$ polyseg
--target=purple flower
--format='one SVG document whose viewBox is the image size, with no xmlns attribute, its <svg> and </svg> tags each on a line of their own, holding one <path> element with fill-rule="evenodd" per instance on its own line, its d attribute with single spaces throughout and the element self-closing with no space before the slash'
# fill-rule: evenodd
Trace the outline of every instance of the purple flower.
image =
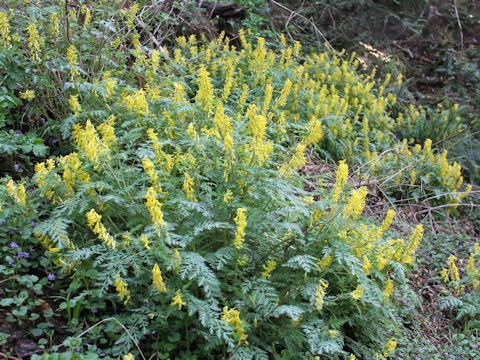
<svg viewBox="0 0 480 360">
<path fill-rule="evenodd" d="M 32 221 L 31 224 L 32 227 L 34 227 L 38 224 L 37 223 L 36 221 Z"/>
<path fill-rule="evenodd" d="M 156 330 L 154 330 L 150 333 L 153 335 L 157 334 L 156 333 Z"/>
<path fill-rule="evenodd" d="M 93 313 L 97 313 L 98 311 L 98 309 L 96 308 L 92 308 L 91 311 Z"/>
<path fill-rule="evenodd" d="M 18 164 L 14 164 L 14 168 L 15 170 L 19 170 L 19 165 Z"/>
<path fill-rule="evenodd" d="M 16 134 L 21 134 L 22 133 L 21 130 L 15 130 Z"/>
<path fill-rule="evenodd" d="M 14 261 L 16 260 L 12 259 L 10 260 L 9 260 L 8 264 L 10 265 L 16 262 Z"/>
<path fill-rule="evenodd" d="M 12 248 L 19 248 L 19 245 L 17 243 L 13 242 L 12 242 L 8 245 Z"/>
<path fill-rule="evenodd" d="M 474 344 L 473 347 L 474 349 L 475 347 L 475 349 L 479 347 L 479 345 L 478 344 Z"/>
<path fill-rule="evenodd" d="M 52 273 L 50 273 L 47 277 L 50 281 L 54 281 L 56 278 L 54 274 Z"/>
<path fill-rule="evenodd" d="M 40 120 L 41 120 L 42 124 L 45 124 L 46 120 L 43 116 Z"/>
<path fill-rule="evenodd" d="M 6 224 L 6 220 L 5 219 L 1 219 L 0 222 L 0 226 L 2 226 Z"/>
<path fill-rule="evenodd" d="M 55 144 L 59 142 L 59 139 L 54 139 L 51 141 L 53 145 L 54 144 Z"/>
<path fill-rule="evenodd" d="M 9 234 L 12 235 L 15 233 L 15 230 L 11 229 L 10 231 L 9 229 Z"/>
<path fill-rule="evenodd" d="M 20 257 L 24 257 L 26 259 L 30 257 L 30 254 L 29 253 L 25 251 L 22 251 L 18 253 L 19 258 Z"/>
</svg>

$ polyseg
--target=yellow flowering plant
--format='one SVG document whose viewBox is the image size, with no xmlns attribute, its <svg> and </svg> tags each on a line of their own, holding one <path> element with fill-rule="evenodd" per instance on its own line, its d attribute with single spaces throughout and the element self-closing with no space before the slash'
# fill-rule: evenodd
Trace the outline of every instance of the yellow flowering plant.
<svg viewBox="0 0 480 360">
<path fill-rule="evenodd" d="M 264 38 L 248 41 L 243 31 L 238 34 L 242 49 L 233 48 L 224 34 L 212 41 L 178 38 L 174 47 L 150 49 L 137 28 L 136 17 L 150 10 L 134 2 L 115 15 L 117 26 L 104 26 L 109 2 L 103 2 L 96 12 L 83 3 L 76 14 L 64 14 L 62 8 L 52 6 L 48 25 L 37 22 L 30 28 L 25 55 L 44 71 L 54 63 L 49 51 L 58 35 L 62 14 L 67 16 L 72 38 L 57 49 L 61 64 L 54 80 L 62 84 L 61 109 L 50 103 L 49 113 L 62 120 L 48 128 L 67 144 L 59 153 L 37 161 L 31 181 L 5 181 L 1 188 L 1 205 L 38 222 L 32 242 L 40 245 L 54 268 L 65 272 L 63 280 L 78 304 L 93 302 L 104 319 L 118 318 L 123 327 L 111 326 L 106 320 L 97 324 L 113 357 L 142 351 L 158 358 L 314 358 L 341 359 L 353 352 L 360 358 L 375 358 L 376 354 L 393 355 L 396 343 L 386 330 L 395 331 L 396 314 L 393 308 L 397 286 L 406 286 L 405 270 L 412 264 L 423 234 L 423 225 L 415 226 L 409 239 L 392 238 L 389 229 L 396 215 L 390 210 L 381 222 L 364 216 L 370 189 L 349 183 L 349 167 L 371 161 L 379 153 L 416 151 L 415 160 L 424 162 L 426 171 L 438 171 L 446 188 L 465 193 L 460 180 L 461 168 L 427 143 L 421 147 L 399 141 L 389 110 L 395 99 L 370 75 L 359 75 L 357 61 L 332 51 L 302 55 L 300 43 L 282 43 L 278 52 L 269 49 Z M 332 158 L 339 167 L 329 186 L 319 184 L 307 190 L 301 171 L 316 156 Z M 102 29 L 105 49 L 88 51 L 80 35 Z M 47 90 L 21 85 L 29 107 Z M 76 320 L 99 319 L 77 310 Z M 417 167 L 416 180 L 425 174 Z"/>
</svg>

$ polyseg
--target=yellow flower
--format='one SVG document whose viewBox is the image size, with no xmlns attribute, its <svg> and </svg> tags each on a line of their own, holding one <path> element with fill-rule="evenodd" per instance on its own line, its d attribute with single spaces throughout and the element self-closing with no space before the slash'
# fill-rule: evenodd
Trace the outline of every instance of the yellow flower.
<svg viewBox="0 0 480 360">
<path fill-rule="evenodd" d="M 237 210 L 237 214 L 234 220 L 237 226 L 235 239 L 233 244 L 236 249 L 240 250 L 243 246 L 244 239 L 245 233 L 244 231 L 247 224 L 245 212 L 248 210 L 245 208 L 238 208 Z"/>
<path fill-rule="evenodd" d="M 91 12 L 89 8 L 84 4 L 81 8 L 81 13 L 86 15 L 83 23 L 83 26 L 84 28 L 88 26 L 90 22 L 91 18 Z"/>
<path fill-rule="evenodd" d="M 114 250 L 116 246 L 116 242 L 114 238 L 109 234 L 104 226 L 101 222 L 101 216 L 93 209 L 86 213 L 88 225 L 92 230 L 98 237 L 100 239 L 104 241 L 106 245 Z"/>
<path fill-rule="evenodd" d="M 362 187 L 357 190 L 353 191 L 350 196 L 348 201 L 343 210 L 344 216 L 348 217 L 349 216 L 355 217 L 361 215 L 365 206 L 365 199 L 368 192 L 366 187 Z"/>
<path fill-rule="evenodd" d="M 35 92 L 32 90 L 27 90 L 23 92 L 19 92 L 20 98 L 30 101 L 34 99 L 35 97 Z"/>
<path fill-rule="evenodd" d="M 71 95 L 69 99 L 69 101 L 71 109 L 75 116 L 78 116 L 81 111 L 81 106 L 79 102 L 78 101 L 78 95 Z"/>
<path fill-rule="evenodd" d="M 268 110 L 272 97 L 273 88 L 272 88 L 271 84 L 267 84 L 265 91 L 265 97 L 262 111 L 262 115 L 265 116 Z"/>
<path fill-rule="evenodd" d="M 98 129 L 104 141 L 107 145 L 108 146 L 114 145 L 116 142 L 116 137 L 114 133 L 115 129 L 114 126 L 115 116 L 111 115 L 106 121 L 98 126 Z"/>
<path fill-rule="evenodd" d="M 26 28 L 29 36 L 28 39 L 28 45 L 32 59 L 33 62 L 39 61 L 40 59 L 39 55 L 41 50 L 41 41 L 35 24 L 31 23 Z"/>
<path fill-rule="evenodd" d="M 345 160 L 341 160 L 339 164 L 336 174 L 336 180 L 333 192 L 332 199 L 333 203 L 337 203 L 342 190 L 346 183 L 347 178 L 348 174 L 348 166 L 349 165 L 345 164 Z"/>
<path fill-rule="evenodd" d="M 338 334 L 338 330 L 328 330 L 330 338 L 333 339 L 335 339 L 336 338 Z"/>
<path fill-rule="evenodd" d="M 122 360 L 134 360 L 134 356 L 130 353 L 129 352 L 126 356 L 125 354 Z"/>
<path fill-rule="evenodd" d="M 386 283 L 385 288 L 383 294 L 388 298 L 392 295 L 394 291 L 393 280 L 390 279 L 386 281 Z"/>
<path fill-rule="evenodd" d="M 237 262 L 240 266 L 244 266 L 248 263 L 249 259 L 247 255 L 243 254 L 244 255 L 239 256 Z"/>
<path fill-rule="evenodd" d="M 384 355 L 386 357 L 394 352 L 397 346 L 397 342 L 395 341 L 393 337 L 391 338 L 390 338 L 384 346 L 385 350 Z"/>
<path fill-rule="evenodd" d="M 423 236 L 423 226 L 422 224 L 418 224 L 412 234 L 409 240 L 409 242 L 404 252 L 404 254 L 402 260 L 404 263 L 409 264 L 414 261 L 413 260 L 413 255 L 414 255 L 419 244 Z"/>
<path fill-rule="evenodd" d="M 139 114 L 146 115 L 149 113 L 148 104 L 145 94 L 145 90 L 141 89 L 132 94 L 125 97 L 122 102 L 126 106 L 128 110 L 133 111 Z"/>
<path fill-rule="evenodd" d="M 55 12 L 54 12 L 50 14 L 50 19 L 49 17 L 50 23 L 50 30 L 54 36 L 55 35 L 58 34 L 60 29 L 59 22 L 59 17 L 57 13 Z"/>
<path fill-rule="evenodd" d="M 16 185 L 12 179 L 10 179 L 10 180 L 6 185 L 7 190 L 10 196 L 14 198 L 16 202 L 22 205 L 23 206 L 25 206 L 26 196 L 26 192 L 23 184 Z"/>
<path fill-rule="evenodd" d="M 267 263 L 267 265 L 264 265 L 262 266 L 265 271 L 263 272 L 261 276 L 263 279 L 267 279 L 271 277 L 271 273 L 275 268 L 277 263 L 276 262 L 272 260 L 268 260 Z"/>
<path fill-rule="evenodd" d="M 115 282 L 116 290 L 121 301 L 124 301 L 124 305 L 125 304 L 129 301 L 130 297 L 130 293 L 128 289 L 127 290 L 128 285 L 123 280 L 120 276 L 118 273 Z"/>
<path fill-rule="evenodd" d="M 379 237 L 383 235 L 385 231 L 389 228 L 393 219 L 395 215 L 395 211 L 390 209 L 390 211 L 389 209 L 385 218 L 378 231 L 378 235 Z"/>
<path fill-rule="evenodd" d="M 141 234 L 141 236 L 139 238 L 140 243 L 148 250 L 150 249 L 150 245 L 149 247 L 150 242 L 147 235 L 145 234 Z"/>
<path fill-rule="evenodd" d="M 228 204 L 229 203 L 233 200 L 233 194 L 231 190 L 229 189 L 228 188 L 224 195 L 223 200 L 224 202 Z"/>
<path fill-rule="evenodd" d="M 186 196 L 187 200 L 196 202 L 197 200 L 194 194 L 194 190 L 193 188 L 194 182 L 193 178 L 190 177 L 189 174 L 185 173 L 185 176 L 183 185 L 183 189 L 186 194 Z"/>
<path fill-rule="evenodd" d="M 289 162 L 289 163 L 282 165 L 282 166 L 279 171 L 283 174 L 287 176 L 288 176 L 294 171 L 298 169 L 301 169 L 306 163 L 306 158 L 304 154 L 305 150 L 305 145 L 301 144 L 300 144 L 296 147 L 296 151 L 294 155 Z"/>
<path fill-rule="evenodd" d="M 285 106 L 286 102 L 287 102 L 288 98 L 292 85 L 291 81 L 288 79 L 287 79 L 281 92 L 281 93 L 276 102 L 275 107 L 281 107 Z"/>
<path fill-rule="evenodd" d="M 167 291 L 166 286 L 163 280 L 161 272 L 158 265 L 159 264 L 155 264 L 152 270 L 152 279 L 154 287 L 160 292 L 165 292 Z"/>
<path fill-rule="evenodd" d="M 0 39 L 2 40 L 2 44 L 4 48 L 9 48 L 10 46 L 10 40 L 9 31 L 10 33 L 9 26 L 9 22 L 8 15 L 4 12 L 0 12 Z"/>
<path fill-rule="evenodd" d="M 160 232 L 162 228 L 166 226 L 166 224 L 163 219 L 162 204 L 156 199 L 157 193 L 153 187 L 149 187 L 145 196 L 146 201 L 146 205 L 149 211 L 151 216 L 157 232 Z"/>
<path fill-rule="evenodd" d="M 210 75 L 203 64 L 202 64 L 198 70 L 198 80 L 199 88 L 196 97 L 198 102 L 208 114 L 213 113 L 213 103 L 214 97 L 213 86 L 211 80 Z"/>
<path fill-rule="evenodd" d="M 321 270 L 322 270 L 327 267 L 331 264 L 333 260 L 333 256 L 331 255 L 328 256 L 328 257 L 318 260 L 318 262 L 317 263 L 320 269 Z"/>
<path fill-rule="evenodd" d="M 171 306 L 177 306 L 178 304 L 178 310 L 181 310 L 182 306 L 186 306 L 186 302 L 183 301 L 182 298 L 181 290 L 177 290 L 176 293 L 176 294 L 172 299 Z"/>
<path fill-rule="evenodd" d="M 245 329 L 242 327 L 243 322 L 240 318 L 240 313 L 236 308 L 232 308 L 229 311 L 227 306 L 226 305 L 223 309 L 222 314 L 220 319 L 227 322 L 229 324 L 235 329 L 235 331 L 239 337 L 239 343 L 243 341 L 245 344 L 249 344 L 245 341 L 247 337 L 245 333 Z"/>
<path fill-rule="evenodd" d="M 350 294 L 354 300 L 358 300 L 362 298 L 364 292 L 364 288 L 359 284 L 355 290 L 350 293 Z"/>
<path fill-rule="evenodd" d="M 72 45 L 70 45 L 67 50 L 67 64 L 69 65 L 70 69 L 70 81 L 74 81 L 74 80 L 79 74 L 78 67 L 79 65 L 77 52 L 76 48 Z"/>
<path fill-rule="evenodd" d="M 106 142 L 100 140 L 100 139 L 95 128 L 92 124 L 88 118 L 85 124 L 84 130 L 78 123 L 73 126 L 72 136 L 77 146 L 83 150 L 84 150 L 89 160 L 98 165 L 100 164 L 99 160 L 104 156 L 106 160 L 109 158 L 108 154 L 110 150 Z"/>
<path fill-rule="evenodd" d="M 450 278 L 452 282 L 458 282 L 460 281 L 458 268 L 457 267 L 454 261 L 458 259 L 453 255 L 450 255 L 448 258 L 449 270 L 450 274 Z"/>
<path fill-rule="evenodd" d="M 371 263 L 367 256 L 364 255 L 363 258 L 363 268 L 366 274 L 368 275 L 370 272 L 371 267 Z"/>
<path fill-rule="evenodd" d="M 320 284 L 317 286 L 316 293 L 315 303 L 316 307 L 317 310 L 320 311 L 322 310 L 324 302 L 325 291 L 328 286 L 329 285 L 321 280 L 320 279 Z"/>
<path fill-rule="evenodd" d="M 103 98 L 106 100 L 110 99 L 113 94 L 115 93 L 115 89 L 118 83 L 117 80 L 116 80 L 111 77 L 111 73 L 108 71 L 103 74 L 103 82 L 102 84 L 105 90 L 105 95 L 104 93 Z"/>
</svg>

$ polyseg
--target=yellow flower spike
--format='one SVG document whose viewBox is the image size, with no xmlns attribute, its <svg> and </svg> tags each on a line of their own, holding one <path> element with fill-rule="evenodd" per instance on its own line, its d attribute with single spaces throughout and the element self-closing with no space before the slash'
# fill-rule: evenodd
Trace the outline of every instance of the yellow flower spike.
<svg viewBox="0 0 480 360">
<path fill-rule="evenodd" d="M 9 48 L 10 46 L 10 39 L 9 32 L 10 34 L 9 25 L 10 27 L 8 16 L 5 12 L 0 12 L 0 35 L 1 43 L 3 48 Z"/>
<path fill-rule="evenodd" d="M 145 92 L 142 88 L 140 90 L 133 92 L 133 94 L 127 96 L 121 101 L 127 108 L 129 110 L 136 113 L 141 115 L 145 115 L 149 114 L 149 110 Z"/>
<path fill-rule="evenodd" d="M 424 229 L 422 224 L 418 224 L 412 234 L 410 238 L 407 246 L 404 252 L 404 254 L 402 260 L 404 263 L 409 264 L 414 261 L 413 260 L 413 255 L 414 255 L 419 244 L 423 236 L 423 233 Z"/>
<path fill-rule="evenodd" d="M 233 200 L 233 192 L 229 189 L 228 188 L 224 195 L 223 200 L 224 202 L 228 204 L 229 203 Z"/>
<path fill-rule="evenodd" d="M 322 125 L 320 121 L 315 119 L 315 120 L 310 121 L 310 122 L 307 127 L 311 129 L 309 134 L 302 140 L 302 143 L 307 147 L 311 145 L 315 144 L 321 140 L 323 138 L 324 134 Z"/>
<path fill-rule="evenodd" d="M 178 310 L 181 310 L 182 307 L 187 305 L 186 302 L 183 301 L 182 297 L 181 290 L 177 290 L 176 293 L 176 294 L 172 299 L 171 306 L 178 306 Z"/>
<path fill-rule="evenodd" d="M 265 97 L 262 111 L 262 115 L 265 116 L 269 108 L 272 97 L 273 89 L 271 85 L 272 84 L 267 84 L 265 91 Z"/>
<path fill-rule="evenodd" d="M 245 212 L 248 210 L 245 208 L 238 208 L 237 210 L 237 214 L 234 220 L 237 226 L 235 239 L 233 243 L 234 247 L 238 250 L 240 250 L 243 246 L 243 245 L 245 234 L 244 230 L 247 225 L 246 217 Z"/>
<path fill-rule="evenodd" d="M 239 344 L 243 341 L 246 345 L 247 344 L 246 339 L 247 337 L 245 333 L 245 329 L 242 327 L 243 322 L 240 318 L 240 312 L 235 308 L 233 308 L 229 310 L 227 306 L 226 305 L 223 309 L 220 319 L 226 322 L 235 329 L 236 334 L 239 336 Z"/>
<path fill-rule="evenodd" d="M 378 230 L 378 237 L 381 237 L 390 226 L 392 222 L 395 215 L 395 211 L 390 209 L 390 210 L 387 211 L 387 214 L 379 229 Z"/>
<path fill-rule="evenodd" d="M 320 311 L 322 310 L 324 304 L 325 290 L 326 290 L 328 286 L 329 285 L 321 280 L 320 279 L 320 284 L 318 285 L 316 290 L 315 305 L 317 310 Z"/>
<path fill-rule="evenodd" d="M 450 255 L 448 258 L 449 270 L 450 274 L 450 278 L 452 282 L 458 282 L 460 281 L 459 272 L 455 262 L 457 259 L 454 255 Z"/>
<path fill-rule="evenodd" d="M 145 196 L 146 201 L 146 205 L 149 211 L 156 230 L 159 234 L 161 232 L 162 228 L 166 226 L 166 223 L 164 222 L 162 208 L 161 210 L 162 204 L 156 199 L 157 193 L 153 187 L 149 187 Z"/>
<path fill-rule="evenodd" d="M 362 266 L 364 270 L 367 275 L 370 274 L 371 264 L 371 263 L 367 256 L 364 255 L 363 258 L 363 262 Z"/>
<path fill-rule="evenodd" d="M 102 84 L 105 90 L 105 94 L 103 96 L 104 100 L 109 100 L 114 94 L 118 83 L 116 79 L 111 78 L 111 73 L 108 71 L 103 74 L 103 80 Z"/>
<path fill-rule="evenodd" d="M 74 80 L 79 74 L 79 72 L 77 68 L 79 65 L 78 57 L 76 48 L 72 45 L 70 45 L 67 50 L 67 55 L 66 53 L 67 59 L 67 64 L 69 65 L 70 69 L 70 81 L 74 81 Z"/>
<path fill-rule="evenodd" d="M 165 292 L 167 291 L 166 286 L 163 280 L 161 271 L 160 270 L 158 264 L 155 264 L 152 270 L 152 281 L 155 288 L 160 292 Z"/>
<path fill-rule="evenodd" d="M 85 15 L 85 18 L 83 23 L 83 27 L 85 28 L 90 24 L 91 18 L 91 11 L 88 6 L 84 4 L 81 8 L 81 13 Z"/>
<path fill-rule="evenodd" d="M 363 297 L 364 292 L 364 288 L 359 284 L 355 290 L 350 293 L 351 297 L 355 300 L 357 301 Z"/>
<path fill-rule="evenodd" d="M 107 246 L 114 250 L 116 246 L 116 242 L 114 238 L 109 234 L 104 226 L 101 222 L 101 216 L 94 210 L 96 209 L 92 209 L 86 213 L 87 223 L 92 230 L 98 237 L 100 239 L 104 241 Z"/>
<path fill-rule="evenodd" d="M 187 200 L 190 201 L 196 202 L 197 200 L 194 194 L 194 188 L 193 190 L 194 182 L 193 178 L 188 175 L 190 174 L 185 173 L 184 181 L 183 185 L 183 189 L 186 195 Z"/>
<path fill-rule="evenodd" d="M 41 40 L 35 24 L 31 23 L 27 26 L 26 30 L 28 33 L 28 45 L 30 52 L 31 57 L 33 62 L 36 62 L 40 60 L 40 57 L 39 57 L 41 49 L 41 45 L 42 41 Z"/>
<path fill-rule="evenodd" d="M 386 298 L 388 298 L 394 293 L 394 289 L 393 280 L 390 279 L 386 281 L 385 288 L 383 294 L 384 294 Z"/>
<path fill-rule="evenodd" d="M 343 213 L 345 217 L 350 217 L 348 216 L 355 217 L 361 215 L 365 206 L 365 200 L 368 192 L 366 187 L 362 187 L 357 190 L 353 191 L 350 196 L 347 203 L 344 208 Z"/>
<path fill-rule="evenodd" d="M 124 302 L 124 304 L 127 304 L 130 298 L 130 293 L 128 289 L 128 284 L 124 282 L 120 275 L 118 273 L 115 282 L 115 284 L 116 290 L 120 299 L 120 300 Z"/>
<path fill-rule="evenodd" d="M 6 185 L 7 190 L 10 196 L 14 198 L 16 202 L 23 206 L 25 206 L 26 200 L 26 192 L 23 184 L 16 185 L 12 179 L 10 179 L 10 180 Z"/>
<path fill-rule="evenodd" d="M 213 105 L 214 97 L 213 86 L 211 81 L 210 74 L 202 63 L 198 71 L 198 80 L 199 88 L 196 97 L 198 102 L 209 115 L 213 112 Z"/>
<path fill-rule="evenodd" d="M 141 234 L 141 236 L 139 238 L 140 243 L 145 247 L 145 249 L 149 250 L 150 248 L 150 242 L 147 235 L 145 234 Z"/>
<path fill-rule="evenodd" d="M 317 263 L 320 270 L 322 270 L 329 266 L 330 266 L 333 261 L 333 257 L 334 256 L 330 255 L 328 257 L 321 259 L 318 260 Z"/>
<path fill-rule="evenodd" d="M 290 80 L 288 78 L 285 82 L 283 89 L 282 89 L 279 97 L 278 97 L 274 107 L 276 108 L 285 106 L 287 102 L 292 86 L 292 84 Z"/>
<path fill-rule="evenodd" d="M 271 277 L 271 273 L 276 267 L 276 261 L 271 260 L 267 260 L 267 265 L 262 265 L 263 269 L 266 270 L 262 273 L 261 277 L 264 279 L 268 279 Z"/>
<path fill-rule="evenodd" d="M 81 106 L 79 102 L 78 101 L 78 95 L 71 95 L 69 99 L 70 107 L 75 116 L 78 116 L 81 111 Z"/>
<path fill-rule="evenodd" d="M 19 93 L 20 97 L 21 98 L 26 100 L 29 101 L 33 100 L 35 97 L 35 91 L 31 90 L 27 90 L 23 92 L 21 92 Z"/>
<path fill-rule="evenodd" d="M 332 201 L 333 203 L 337 203 L 340 195 L 346 183 L 348 174 L 348 166 L 345 162 L 345 160 L 340 160 L 338 168 L 336 174 L 336 180 L 333 192 L 332 193 Z"/>
<path fill-rule="evenodd" d="M 98 126 L 98 130 L 102 136 L 103 140 L 107 145 L 107 146 L 111 146 L 115 144 L 117 140 L 115 134 L 114 135 L 115 127 L 114 129 L 115 116 L 111 115 L 105 122 Z"/>
<path fill-rule="evenodd" d="M 330 338 L 333 339 L 335 339 L 337 336 L 339 331 L 337 330 L 328 330 Z"/>
<path fill-rule="evenodd" d="M 384 346 L 385 350 L 386 351 L 382 354 L 386 357 L 391 354 L 394 353 L 397 346 L 397 342 L 395 341 L 393 337 L 391 338 L 390 338 Z"/>
</svg>

